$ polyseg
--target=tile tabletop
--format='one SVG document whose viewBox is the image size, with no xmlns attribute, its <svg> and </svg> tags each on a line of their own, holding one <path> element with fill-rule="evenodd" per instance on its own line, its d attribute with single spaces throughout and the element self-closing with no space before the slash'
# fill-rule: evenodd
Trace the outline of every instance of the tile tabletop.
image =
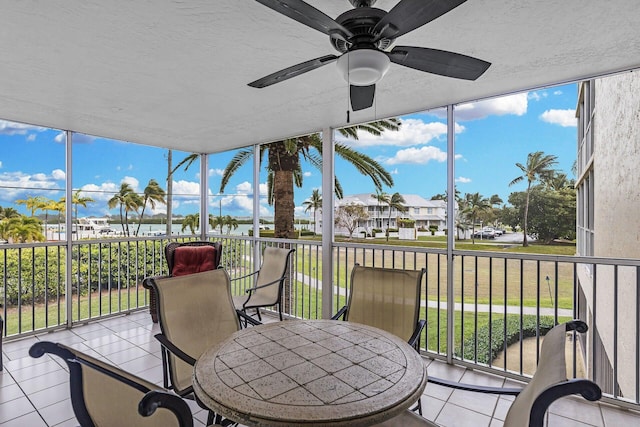
<svg viewBox="0 0 640 427">
<path fill-rule="evenodd" d="M 292 424 L 310 426 L 366 426 L 391 418 L 416 402 L 425 388 L 427 381 L 426 367 L 418 353 L 400 338 L 379 329 L 355 323 L 327 320 L 299 320 L 274 323 L 241 330 L 233 334 L 230 338 L 206 351 L 197 362 L 194 371 L 194 387 L 197 397 L 210 408 L 226 417 L 250 426 L 283 426 Z"/>
</svg>

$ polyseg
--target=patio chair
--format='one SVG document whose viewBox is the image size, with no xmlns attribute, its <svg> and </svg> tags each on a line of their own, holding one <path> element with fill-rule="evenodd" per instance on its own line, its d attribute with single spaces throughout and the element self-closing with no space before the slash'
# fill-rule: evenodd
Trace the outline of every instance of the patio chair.
<svg viewBox="0 0 640 427">
<path fill-rule="evenodd" d="M 121 426 L 170 426 L 193 427 L 193 418 L 190 408 L 182 398 L 138 377 L 72 348 L 52 342 L 43 341 L 35 343 L 30 349 L 29 354 L 36 359 L 47 353 L 53 354 L 61 358 L 66 362 L 70 376 L 70 394 L 74 413 L 81 427 Z"/>
<path fill-rule="evenodd" d="M 222 246 L 220 242 L 200 241 L 193 241 L 191 242 L 171 242 L 165 246 L 165 256 L 167 263 L 169 276 L 177 276 L 215 269 L 219 267 L 222 253 Z M 143 286 L 149 290 L 149 308 L 153 323 L 158 323 L 156 306 L 157 302 L 155 291 L 143 280 Z"/>
<path fill-rule="evenodd" d="M 255 308 L 257 313 L 258 319 L 262 321 L 259 309 L 262 307 L 278 306 L 279 317 L 281 322 L 283 320 L 282 311 L 282 294 L 284 282 L 287 276 L 290 258 L 295 249 L 281 248 L 268 246 L 264 250 L 261 268 L 254 273 L 233 279 L 234 281 L 243 279 L 256 275 L 254 286 L 245 290 L 247 295 L 234 296 L 233 301 L 235 308 L 245 313 L 249 309 Z"/>
<path fill-rule="evenodd" d="M 467 391 L 473 391 L 483 393 L 511 395 L 516 397 L 509 409 L 504 422 L 504 427 L 519 427 L 523 426 L 542 427 L 544 423 L 544 416 L 551 403 L 562 397 L 574 394 L 578 394 L 590 401 L 600 400 L 602 394 L 599 386 L 588 379 L 567 379 L 565 354 L 566 340 L 566 332 L 575 330 L 580 333 L 587 332 L 587 324 L 580 320 L 574 320 L 563 324 L 557 325 L 544 336 L 540 352 L 540 356 L 536 371 L 527 385 L 523 388 L 504 388 L 490 387 L 459 383 L 429 376 L 429 383 Z M 381 426 L 392 426 L 394 419 Z"/>
<path fill-rule="evenodd" d="M 419 320 L 420 308 L 421 282 L 427 269 L 413 270 L 407 270 L 360 266 L 356 264 L 351 272 L 351 290 L 347 305 L 341 308 L 332 318 L 364 324 L 384 330 L 397 336 L 406 341 L 419 352 L 420 335 L 426 324 L 426 320 Z M 412 408 L 422 414 L 420 399 L 417 406 Z"/>
<path fill-rule="evenodd" d="M 155 290 L 157 297 L 157 314 L 161 332 L 154 337 L 162 344 L 163 373 L 164 387 L 184 397 L 192 397 L 193 389 L 192 385 L 193 367 L 196 361 L 205 350 L 222 341 L 241 328 L 240 319 L 254 325 L 260 323 L 234 308 L 231 295 L 229 277 L 224 268 L 181 276 L 149 278 L 147 282 Z"/>
</svg>

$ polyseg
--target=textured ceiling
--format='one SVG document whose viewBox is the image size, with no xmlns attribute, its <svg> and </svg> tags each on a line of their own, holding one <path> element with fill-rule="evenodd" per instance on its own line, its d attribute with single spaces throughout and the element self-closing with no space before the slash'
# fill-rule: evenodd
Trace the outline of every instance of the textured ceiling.
<svg viewBox="0 0 640 427">
<path fill-rule="evenodd" d="M 270 73 L 312 58 L 335 53 L 326 35 L 284 17 L 252 0 L 198 0 L 180 1 L 158 0 L 15 0 L 3 2 L 0 25 L 0 118 L 192 152 L 214 152 L 345 125 L 349 89 L 332 64 L 264 89 L 249 88 L 247 83 Z M 477 81 L 464 81 L 428 74 L 392 64 L 388 73 L 378 85 L 375 106 L 350 115 L 352 124 L 471 100 L 640 67 L 640 2 L 633 0 L 586 1 L 580 0 L 469 0 L 455 10 L 398 39 L 395 43 L 448 50 L 484 59 L 493 64 Z M 307 1 L 333 18 L 352 7 L 347 0 L 311 0 Z M 394 0 L 379 0 L 374 6 L 388 11 L 398 2 Z"/>
</svg>

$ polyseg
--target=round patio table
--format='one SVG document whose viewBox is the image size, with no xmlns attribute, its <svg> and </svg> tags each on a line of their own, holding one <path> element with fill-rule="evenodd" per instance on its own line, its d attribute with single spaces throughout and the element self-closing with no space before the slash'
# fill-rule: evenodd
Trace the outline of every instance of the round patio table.
<svg viewBox="0 0 640 427">
<path fill-rule="evenodd" d="M 236 332 L 223 342 L 207 350 L 199 359 L 194 368 L 193 386 L 197 399 L 208 408 L 225 417 L 248 426 L 367 426 L 387 420 L 407 409 L 419 399 L 427 383 L 427 371 L 420 355 L 409 345 L 396 336 L 376 328 L 360 324 L 333 320 L 292 320 L 251 327 Z"/>
</svg>

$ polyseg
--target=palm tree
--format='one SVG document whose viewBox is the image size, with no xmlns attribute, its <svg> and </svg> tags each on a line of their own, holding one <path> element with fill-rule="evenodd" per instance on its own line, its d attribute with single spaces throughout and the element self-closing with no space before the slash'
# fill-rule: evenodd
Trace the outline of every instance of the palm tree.
<svg viewBox="0 0 640 427">
<path fill-rule="evenodd" d="M 168 150 L 167 159 L 168 168 L 167 179 L 166 204 L 167 208 L 167 214 L 166 233 L 169 237 L 171 235 L 172 219 L 173 176 L 176 171 L 184 165 L 185 172 L 199 156 L 198 154 L 194 153 L 187 156 L 174 167 L 172 167 L 172 150 Z"/>
<path fill-rule="evenodd" d="M 7 224 L 3 229 L 2 233 L 8 241 L 9 238 L 18 243 L 23 243 L 37 241 L 44 241 L 45 237 L 42 232 L 42 225 L 40 220 L 35 217 L 29 217 L 22 215 L 5 220 Z"/>
<path fill-rule="evenodd" d="M 25 199 L 20 199 L 15 201 L 16 204 L 23 205 L 30 211 L 32 218 L 35 214 L 39 209 L 40 210 L 42 205 L 45 200 L 44 196 L 30 196 Z"/>
<path fill-rule="evenodd" d="M 392 194 L 386 202 L 389 207 L 389 212 L 387 228 L 386 233 L 386 241 L 390 240 L 389 239 L 389 230 L 390 226 L 391 212 L 393 208 L 402 213 L 407 211 L 409 209 L 403 204 L 406 203 L 404 197 L 399 193 L 397 192 Z"/>
<path fill-rule="evenodd" d="M 237 220 L 233 217 L 229 215 L 225 215 L 223 219 L 223 223 L 227 228 L 227 235 L 229 235 L 232 229 L 234 230 L 238 228 L 239 225 Z"/>
<path fill-rule="evenodd" d="M 471 219 L 472 229 L 472 243 L 475 244 L 475 225 L 477 217 L 492 208 L 489 199 L 484 197 L 478 192 L 470 194 L 468 192 L 465 196 L 465 201 L 466 201 L 464 213 L 467 217 Z"/>
<path fill-rule="evenodd" d="M 0 219 L 9 218 L 20 216 L 20 214 L 16 209 L 11 207 L 5 208 L 0 207 Z"/>
<path fill-rule="evenodd" d="M 541 150 L 528 154 L 526 166 L 516 162 L 516 166 L 524 173 L 512 180 L 509 184 L 509 187 L 526 179 L 527 181 L 525 208 L 523 223 L 523 247 L 528 246 L 527 236 L 528 228 L 528 218 L 530 194 L 532 183 L 538 180 L 543 181 L 548 180 L 556 171 L 551 167 L 557 163 L 557 156 L 553 155 L 546 155 Z"/>
<path fill-rule="evenodd" d="M 302 187 L 303 175 L 301 164 L 302 160 L 308 161 L 315 168 L 322 170 L 322 140 L 319 133 L 280 141 L 260 146 L 260 162 L 267 156 L 267 182 L 268 192 L 267 199 L 269 203 L 274 206 L 274 237 L 279 238 L 295 238 L 296 233 L 294 227 L 294 186 Z M 383 185 L 392 186 L 393 180 L 390 173 L 385 170 L 376 160 L 341 143 L 335 143 L 335 153 L 354 165 L 358 171 L 372 179 L 376 188 L 381 189 Z M 376 135 L 380 134 L 385 130 L 398 130 L 401 123 L 396 119 L 390 119 L 338 130 L 343 136 L 357 139 L 359 130 Z M 223 172 L 220 188 L 220 192 L 223 192 L 231 177 L 239 168 L 252 158 L 253 148 L 247 148 L 239 151 L 232 159 Z M 335 193 L 338 198 L 342 198 L 342 187 L 336 178 L 335 183 Z"/>
<path fill-rule="evenodd" d="M 78 218 L 78 205 L 80 205 L 86 208 L 87 204 L 87 203 L 94 202 L 94 201 L 95 200 L 90 197 L 81 197 L 80 195 L 81 189 L 77 189 L 72 195 L 72 201 L 74 208 L 74 214 L 76 222 L 77 224 Z"/>
<path fill-rule="evenodd" d="M 223 228 L 225 221 L 224 217 L 220 215 L 219 216 L 215 216 L 211 214 L 209 214 L 209 225 L 211 226 L 212 230 L 214 230 L 218 227 L 220 227 L 220 234 L 224 233 L 223 232 Z"/>
<path fill-rule="evenodd" d="M 142 209 L 137 229 L 135 235 L 138 236 L 147 203 L 149 203 L 152 209 L 155 209 L 157 203 L 166 204 L 165 198 L 166 192 L 159 185 L 155 179 L 150 179 L 147 185 L 144 190 L 143 197 Z"/>
<path fill-rule="evenodd" d="M 120 215 L 120 219 L 123 232 L 126 236 L 130 235 L 128 223 L 128 213 L 132 211 L 137 211 L 144 201 L 139 195 L 134 192 L 131 186 L 127 183 L 123 182 L 118 193 L 115 194 L 108 202 L 109 209 L 112 209 L 119 205 Z"/>
<path fill-rule="evenodd" d="M 189 214 L 185 216 L 182 222 L 182 223 L 181 231 L 184 232 L 188 227 L 192 235 L 196 233 L 194 232 L 199 229 L 199 214 L 197 213 L 195 214 Z"/>
<path fill-rule="evenodd" d="M 375 194 L 371 194 L 371 197 L 375 199 L 377 201 L 378 207 L 378 213 L 377 217 L 380 221 L 380 225 L 379 225 L 382 229 L 383 225 L 382 218 L 382 211 L 380 206 L 383 202 L 384 203 L 386 204 L 388 199 L 389 199 L 389 194 L 386 193 L 377 189 Z M 378 227 L 378 224 L 376 224 L 376 227 Z"/>
<path fill-rule="evenodd" d="M 305 212 L 307 212 L 311 209 L 313 209 L 314 221 L 314 236 L 316 233 L 316 223 L 317 225 L 316 213 L 319 208 L 322 208 L 322 197 L 319 189 L 314 189 L 310 198 L 304 201 L 302 204 L 305 208 Z"/>
</svg>

